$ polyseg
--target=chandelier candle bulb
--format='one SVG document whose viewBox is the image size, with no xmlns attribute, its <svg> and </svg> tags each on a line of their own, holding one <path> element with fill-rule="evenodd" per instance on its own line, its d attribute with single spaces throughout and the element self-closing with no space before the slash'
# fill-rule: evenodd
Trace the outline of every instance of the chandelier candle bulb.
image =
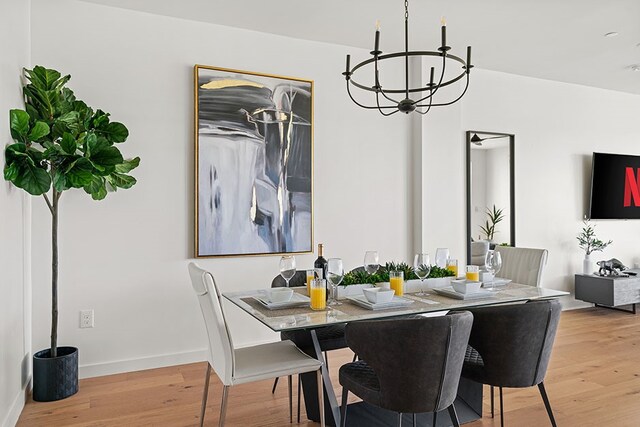
<svg viewBox="0 0 640 427">
<path fill-rule="evenodd" d="M 469 73 L 472 66 L 471 63 L 471 46 L 467 46 L 467 53 L 466 68 L 467 74 Z"/>
<path fill-rule="evenodd" d="M 349 73 L 350 69 L 350 54 L 346 55 L 346 73 Z"/>
<path fill-rule="evenodd" d="M 374 50 L 373 54 L 376 55 L 379 53 L 379 46 L 380 32 L 378 28 L 375 33 L 375 39 Z"/>
<path fill-rule="evenodd" d="M 441 43 L 443 48 L 446 47 L 446 23 L 443 23 L 442 27 L 441 28 Z"/>
<path fill-rule="evenodd" d="M 431 67 L 430 72 L 430 85 L 429 83 L 430 88 L 433 88 L 434 84 L 434 75 L 435 71 L 434 67 Z"/>
</svg>

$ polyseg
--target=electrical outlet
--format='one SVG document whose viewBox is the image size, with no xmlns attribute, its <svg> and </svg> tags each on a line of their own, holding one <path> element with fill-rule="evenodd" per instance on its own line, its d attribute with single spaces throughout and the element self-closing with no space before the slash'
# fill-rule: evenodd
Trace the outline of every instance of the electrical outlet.
<svg viewBox="0 0 640 427">
<path fill-rule="evenodd" d="M 80 313 L 80 328 L 93 328 L 94 326 L 94 310 L 90 309 L 91 310 L 81 310 Z"/>
</svg>

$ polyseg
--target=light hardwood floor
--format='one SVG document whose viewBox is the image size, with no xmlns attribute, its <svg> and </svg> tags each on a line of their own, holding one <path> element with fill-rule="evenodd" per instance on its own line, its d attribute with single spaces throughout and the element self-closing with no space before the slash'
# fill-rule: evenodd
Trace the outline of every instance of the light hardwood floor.
<svg viewBox="0 0 640 427">
<path fill-rule="evenodd" d="M 583 309 L 563 313 L 550 365 L 545 382 L 554 412 L 559 426 L 640 426 L 640 316 L 602 309 Z M 17 426 L 197 426 L 206 364 L 202 363 L 191 364 L 81 380 L 79 394 L 62 401 L 50 403 L 27 402 Z M 281 381 L 275 395 L 271 394 L 271 380 L 231 388 L 227 418 L 227 426 L 289 426 L 286 381 Z M 537 389 L 505 389 L 505 425 L 522 427 L 550 425 Z M 213 374 L 205 426 L 217 425 L 221 383 Z M 352 353 L 348 350 L 330 352 L 330 366 L 338 394 L 337 370 L 340 364 L 351 361 Z M 489 398 L 485 397 L 485 417 L 465 427 L 499 426 L 499 416 L 492 420 L 489 415 Z M 303 407 L 301 426 L 319 425 L 305 420 Z M 294 425 L 295 421 L 295 400 L 294 396 Z"/>
</svg>

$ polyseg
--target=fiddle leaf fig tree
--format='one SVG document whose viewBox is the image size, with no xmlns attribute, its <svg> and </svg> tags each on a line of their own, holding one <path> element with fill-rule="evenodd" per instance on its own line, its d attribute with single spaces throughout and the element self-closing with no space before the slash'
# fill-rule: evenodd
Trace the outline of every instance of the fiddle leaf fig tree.
<svg viewBox="0 0 640 427">
<path fill-rule="evenodd" d="M 63 76 L 55 70 L 37 66 L 30 70 L 24 69 L 25 84 L 23 88 L 25 103 L 25 110 L 15 109 L 10 111 L 10 131 L 14 142 L 5 148 L 5 159 L 4 178 L 33 196 L 43 196 L 52 217 L 52 300 L 51 357 L 57 357 L 58 289 L 58 256 L 57 243 L 58 237 L 59 201 L 64 192 L 73 188 L 82 189 L 95 200 L 103 200 L 108 192 L 132 187 L 137 180 L 128 173 L 139 165 L 139 157 L 125 160 L 116 144 L 124 143 L 128 136 L 128 129 L 121 123 L 111 121 L 109 114 L 99 109 L 95 111 L 82 101 L 76 98 L 73 91 L 66 87 L 71 75 Z"/>
</svg>

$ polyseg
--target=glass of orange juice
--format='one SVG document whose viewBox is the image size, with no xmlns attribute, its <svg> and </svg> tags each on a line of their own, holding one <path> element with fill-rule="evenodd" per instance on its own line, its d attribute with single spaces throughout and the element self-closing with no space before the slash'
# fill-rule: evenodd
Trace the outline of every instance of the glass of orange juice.
<svg viewBox="0 0 640 427">
<path fill-rule="evenodd" d="M 394 290 L 396 296 L 403 296 L 404 292 L 404 275 L 403 271 L 389 271 L 390 288 Z"/>
<path fill-rule="evenodd" d="M 310 270 L 306 270 L 306 280 L 307 294 L 310 295 L 311 281 L 313 281 L 315 278 L 315 270 L 313 269 L 308 269 Z"/>
<path fill-rule="evenodd" d="M 448 260 L 447 258 L 446 268 L 454 274 L 454 277 L 458 277 L 458 260 L 456 259 L 449 258 Z"/>
<path fill-rule="evenodd" d="M 314 310 L 324 310 L 326 307 L 326 279 L 315 279 L 310 282 L 310 308 Z"/>
<path fill-rule="evenodd" d="M 466 279 L 472 281 L 479 281 L 479 266 L 473 265 L 467 265 L 466 270 Z"/>
</svg>

